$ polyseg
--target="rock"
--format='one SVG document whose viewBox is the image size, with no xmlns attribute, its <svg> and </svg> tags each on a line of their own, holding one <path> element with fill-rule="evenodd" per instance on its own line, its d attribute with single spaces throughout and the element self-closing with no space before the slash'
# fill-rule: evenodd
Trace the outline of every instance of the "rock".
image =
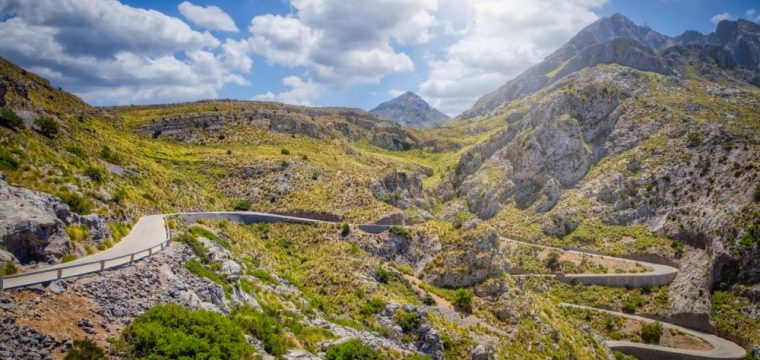
<svg viewBox="0 0 760 360">
<path fill-rule="evenodd" d="M 53 351 L 59 346 L 53 338 L 30 328 L 17 324 L 14 318 L 10 317 L 3 317 L 0 321 L 0 358 L 25 360 L 54 359 L 52 355 Z"/>
<path fill-rule="evenodd" d="M 64 283 L 61 281 L 53 281 L 48 285 L 47 289 L 51 292 L 55 294 L 59 294 L 65 292 L 66 289 Z"/>
<path fill-rule="evenodd" d="M 289 350 L 289 352 L 283 356 L 284 359 L 289 360 L 318 360 L 321 358 L 319 357 L 314 355 L 304 350 Z"/>
<path fill-rule="evenodd" d="M 19 261 L 23 264 L 34 261 L 51 262 L 55 263 L 65 254 L 73 251 L 73 246 L 66 233 L 66 224 L 57 215 L 68 215 L 68 207 L 57 198 L 47 194 L 36 192 L 23 188 L 9 185 L 4 181 L 0 181 L 0 243 Z"/>
<path fill-rule="evenodd" d="M 479 344 L 471 351 L 471 360 L 495 360 L 495 356 L 494 351 L 491 347 Z"/>
<path fill-rule="evenodd" d="M 393 171 L 379 180 L 374 182 L 370 186 L 370 190 L 376 199 L 397 207 L 401 209 L 406 209 L 410 207 L 421 207 L 424 203 L 422 198 L 423 194 L 422 189 L 422 176 L 416 172 L 409 172 Z"/>
<path fill-rule="evenodd" d="M 87 333 L 92 335 L 96 333 L 95 326 L 89 319 L 83 318 L 78 321 L 78 327 L 82 329 Z"/>
<path fill-rule="evenodd" d="M 760 344 L 753 344 L 751 348 L 751 354 L 754 360 L 760 360 Z"/>
<path fill-rule="evenodd" d="M 498 243 L 498 235 L 492 230 L 485 230 L 481 232 L 464 235 L 463 241 L 452 248 L 443 250 L 432 263 L 436 266 L 427 265 L 424 277 L 427 281 L 438 287 L 453 288 L 469 287 L 480 283 L 493 276 L 497 275 L 506 270 L 507 264 L 501 255 Z"/>
<path fill-rule="evenodd" d="M 90 239 L 97 245 L 110 238 L 111 238 L 111 232 L 106 220 L 102 217 L 96 214 L 90 214 L 86 215 L 80 216 L 78 218 L 80 224 L 87 226 L 90 234 Z"/>
<path fill-rule="evenodd" d="M 552 214 L 550 218 L 542 225 L 542 230 L 545 234 L 556 237 L 562 237 L 573 232 L 579 224 L 579 222 L 575 217 L 575 212 L 573 210 Z"/>
<path fill-rule="evenodd" d="M 222 266 L 221 273 L 231 275 L 240 275 L 242 271 L 242 267 L 236 262 L 232 260 L 227 260 L 222 263 Z"/>
</svg>

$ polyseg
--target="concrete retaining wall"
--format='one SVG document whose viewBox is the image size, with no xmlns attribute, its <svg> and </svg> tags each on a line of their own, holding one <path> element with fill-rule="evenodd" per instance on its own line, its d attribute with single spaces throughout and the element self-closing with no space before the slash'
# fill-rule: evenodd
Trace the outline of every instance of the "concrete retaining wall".
<svg viewBox="0 0 760 360">
<path fill-rule="evenodd" d="M 561 281 L 568 283 L 577 283 L 589 285 L 599 285 L 613 287 L 629 287 L 633 288 L 647 285 L 653 287 L 668 285 L 675 278 L 676 273 L 653 274 L 645 273 L 639 274 L 574 274 L 558 275 L 556 278 Z"/>
<path fill-rule="evenodd" d="M 391 226 L 389 225 L 367 224 L 363 224 L 361 225 L 357 225 L 358 228 L 363 231 L 369 233 L 375 234 L 384 232 L 389 230 Z"/>
<path fill-rule="evenodd" d="M 223 220 L 243 223 L 247 225 L 254 223 L 280 223 L 284 222 L 288 223 L 311 224 L 316 224 L 322 222 L 317 220 L 291 217 L 282 215 L 269 214 L 249 212 L 241 212 L 237 213 L 233 212 L 225 212 L 223 213 L 199 213 L 179 214 L 179 218 L 188 223 L 194 223 L 200 220 Z"/>
</svg>

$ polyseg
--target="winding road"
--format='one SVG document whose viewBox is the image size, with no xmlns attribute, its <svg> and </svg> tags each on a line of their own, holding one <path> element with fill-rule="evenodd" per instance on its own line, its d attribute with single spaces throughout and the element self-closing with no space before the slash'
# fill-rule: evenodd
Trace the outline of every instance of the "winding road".
<svg viewBox="0 0 760 360">
<path fill-rule="evenodd" d="M 46 267 L 42 269 L 0 278 L 0 289 L 8 289 L 39 284 L 70 277 L 75 277 L 125 265 L 154 254 L 164 249 L 170 240 L 170 231 L 164 220 L 168 217 L 178 216 L 189 223 L 204 219 L 237 221 L 248 224 L 256 222 L 283 222 L 309 224 L 326 223 L 318 220 L 258 212 L 204 212 L 202 213 L 188 213 L 151 215 L 140 218 L 129 234 L 112 247 L 101 252 L 66 263 Z M 662 322 L 663 327 L 677 329 L 706 341 L 714 347 L 709 350 L 691 350 L 624 341 L 605 341 L 604 344 L 613 349 L 645 359 L 693 359 L 697 360 L 716 359 L 743 359 L 746 353 L 740 346 L 723 338 Z M 678 270 L 670 266 L 599 255 L 592 255 L 618 261 L 635 262 L 651 270 L 637 273 L 603 274 L 557 274 L 556 278 L 560 281 L 623 287 L 660 286 L 669 284 L 677 274 Z M 571 304 L 560 304 L 560 306 L 603 312 L 613 315 L 646 322 L 653 322 L 654 320 L 628 314 Z M 388 229 L 388 225 L 356 225 L 362 230 L 375 233 Z M 564 251 L 586 254 L 572 250 L 556 249 Z M 523 243 L 532 246 L 548 247 L 529 243 Z M 508 241 L 519 242 L 511 239 L 504 239 Z"/>
</svg>

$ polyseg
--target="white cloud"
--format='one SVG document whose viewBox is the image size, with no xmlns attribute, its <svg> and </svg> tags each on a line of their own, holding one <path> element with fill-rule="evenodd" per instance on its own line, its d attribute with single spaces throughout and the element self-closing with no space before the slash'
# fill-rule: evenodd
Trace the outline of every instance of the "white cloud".
<svg viewBox="0 0 760 360">
<path fill-rule="evenodd" d="M 749 20 L 755 22 L 760 22 L 760 14 L 758 14 L 757 10 L 753 8 L 746 10 L 746 15 Z"/>
<path fill-rule="evenodd" d="M 299 77 L 295 76 L 284 77 L 282 81 L 284 85 L 290 88 L 290 90 L 275 94 L 271 92 L 256 96 L 253 100 L 277 101 L 291 104 L 304 105 L 312 105 L 312 100 L 317 97 L 324 87 L 309 80 L 305 81 Z"/>
<path fill-rule="evenodd" d="M 228 14 L 218 7 L 214 6 L 198 6 L 186 1 L 179 4 L 178 9 L 182 15 L 191 22 L 201 27 L 212 30 L 235 32 L 239 31 L 233 20 Z"/>
<path fill-rule="evenodd" d="M 476 0 L 465 2 L 448 0 L 442 3 L 438 14 L 443 32 L 457 36 L 456 40 L 448 46 L 442 56 L 430 59 L 428 77 L 419 86 L 421 95 L 431 100 L 431 105 L 450 115 L 456 115 L 472 105 L 477 98 L 505 83 L 533 64 L 540 61 L 567 41 L 581 29 L 599 17 L 592 10 L 604 4 L 605 0 L 572 0 L 568 1 L 552 0 L 543 1 L 523 0 L 504 1 L 496 0 Z"/>
<path fill-rule="evenodd" d="M 266 58 L 269 63 L 293 67 L 301 66 L 306 69 L 306 84 L 314 84 L 335 89 L 344 89 L 351 85 L 363 83 L 376 83 L 388 74 L 415 70 L 414 63 L 408 55 L 392 48 L 391 41 L 409 45 L 423 43 L 431 39 L 431 28 L 435 22 L 433 14 L 437 6 L 437 0 L 406 1 L 402 0 L 379 0 L 355 1 L 331 0 L 291 0 L 295 13 L 288 16 L 283 16 L 267 14 L 253 18 L 249 29 L 253 35 L 249 41 L 253 50 Z M 313 90 L 310 94 L 317 95 Z"/>
<path fill-rule="evenodd" d="M 734 18 L 732 15 L 726 12 L 723 12 L 712 17 L 711 20 L 712 23 L 717 24 L 722 21 L 725 20 L 730 20 Z"/>
<path fill-rule="evenodd" d="M 208 32 L 195 31 L 183 21 L 152 10 L 140 9 L 124 5 L 114 0 L 53 0 L 40 2 L 12 1 L 0 1 L 0 13 L 7 16 L 7 20 L 0 22 L 0 53 L 12 61 L 49 77 L 54 83 L 74 92 L 94 104 L 152 103 L 191 100 L 216 97 L 218 89 L 229 83 L 246 84 L 240 73 L 249 71 L 252 62 L 247 55 L 247 43 L 228 40 L 223 44 Z"/>
<path fill-rule="evenodd" d="M 391 98 L 395 98 L 405 93 L 407 91 L 400 89 L 390 89 L 389 91 L 388 89 L 388 94 Z"/>
</svg>

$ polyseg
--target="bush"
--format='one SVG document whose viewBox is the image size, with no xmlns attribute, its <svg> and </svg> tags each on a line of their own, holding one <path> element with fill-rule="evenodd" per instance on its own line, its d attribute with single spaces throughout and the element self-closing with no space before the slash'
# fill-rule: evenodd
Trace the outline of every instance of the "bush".
<svg viewBox="0 0 760 360">
<path fill-rule="evenodd" d="M 378 267 L 375 272 L 375 276 L 378 282 L 385 284 L 389 282 L 392 277 L 392 273 L 391 273 L 382 267 Z"/>
<path fill-rule="evenodd" d="M 60 128 L 57 122 L 51 118 L 47 116 L 41 116 L 36 118 L 33 123 L 37 127 L 39 132 L 43 135 L 49 138 L 54 138 L 59 134 Z"/>
<path fill-rule="evenodd" d="M 0 109 L 0 125 L 11 129 L 24 128 L 24 124 L 23 121 L 12 109 L 4 107 L 5 108 Z"/>
<path fill-rule="evenodd" d="M 99 154 L 100 158 L 111 163 L 116 164 L 121 164 L 121 159 L 119 155 L 108 147 L 109 146 L 103 146 Z"/>
<path fill-rule="evenodd" d="M 1 268 L 0 266 L 0 276 L 11 275 L 18 273 L 18 269 L 15 265 L 15 264 L 10 261 L 5 263 Z"/>
<path fill-rule="evenodd" d="M 85 169 L 84 174 L 84 175 L 88 177 L 92 180 L 98 183 L 102 182 L 104 178 L 104 176 L 100 169 L 90 166 Z"/>
<path fill-rule="evenodd" d="M 325 360 L 380 360 L 384 358 L 371 347 L 365 344 L 358 339 L 353 339 L 337 345 L 330 346 L 326 353 Z"/>
<path fill-rule="evenodd" d="M 408 238 L 412 235 L 411 234 L 409 230 L 405 227 L 401 226 L 394 226 L 396 225 L 389 227 L 389 231 L 393 234 L 394 234 Z"/>
<path fill-rule="evenodd" d="M 75 254 L 66 254 L 61 258 L 61 262 L 64 263 L 70 262 L 77 259 L 77 255 Z"/>
<path fill-rule="evenodd" d="M 237 324 L 261 341 L 267 353 L 279 357 L 283 355 L 287 352 L 287 348 L 283 330 L 279 320 L 274 313 L 270 311 L 262 312 L 247 306 L 235 310 L 231 316 Z"/>
<path fill-rule="evenodd" d="M 20 162 L 11 154 L 7 152 L 3 151 L 4 152 L 0 152 L 0 169 L 7 170 L 15 170 L 19 168 Z"/>
<path fill-rule="evenodd" d="M 176 304 L 165 304 L 155 306 L 136 318 L 133 323 L 127 326 L 122 333 L 120 345 L 130 358 L 145 359 L 175 359 L 179 358 L 188 359 L 208 359 L 212 358 L 225 359 L 239 359 L 252 353 L 252 348 L 246 341 L 240 328 L 232 320 L 212 311 L 200 310 L 191 310 Z"/>
<path fill-rule="evenodd" d="M 457 289 L 454 294 L 454 306 L 467 311 L 471 310 L 473 295 L 472 291 L 468 289 Z"/>
<path fill-rule="evenodd" d="M 107 358 L 104 350 L 97 346 L 95 342 L 89 338 L 86 338 L 82 340 L 75 340 L 71 349 L 64 358 L 64 360 L 106 360 Z"/>
<path fill-rule="evenodd" d="M 374 298 L 368 302 L 363 305 L 360 309 L 360 313 L 365 316 L 368 316 L 376 314 L 383 310 L 385 307 L 385 303 L 382 299 Z"/>
<path fill-rule="evenodd" d="M 122 204 L 125 199 L 127 198 L 128 194 L 126 190 L 122 189 L 117 189 L 112 196 L 111 201 L 117 204 Z"/>
<path fill-rule="evenodd" d="M 423 323 L 423 319 L 419 315 L 417 312 L 403 312 L 396 320 L 397 323 L 401 328 L 403 332 L 408 333 L 414 330 L 418 327 Z"/>
<path fill-rule="evenodd" d="M 246 211 L 250 209 L 252 205 L 251 201 L 250 201 L 246 199 L 238 199 L 233 205 L 233 209 L 237 211 Z"/>
<path fill-rule="evenodd" d="M 90 239 L 90 233 L 88 227 L 84 225 L 78 225 L 72 224 L 67 226 L 66 231 L 68 236 L 72 241 L 77 242 L 81 242 L 86 241 Z"/>
<path fill-rule="evenodd" d="M 637 305 L 635 303 L 631 302 L 627 302 L 623 304 L 622 309 L 623 312 L 631 314 L 635 313 L 637 309 Z"/>
<path fill-rule="evenodd" d="M 431 360 L 431 357 L 428 355 L 419 354 L 415 354 L 407 357 L 403 360 Z"/>
<path fill-rule="evenodd" d="M 436 304 L 435 300 L 430 294 L 426 293 L 423 298 L 422 301 L 424 305 L 431 306 Z"/>
<path fill-rule="evenodd" d="M 548 256 L 546 260 L 545 259 L 545 264 L 547 268 L 554 272 L 558 271 L 560 268 L 560 255 L 557 251 L 553 250 L 548 254 Z"/>
<path fill-rule="evenodd" d="M 89 202 L 85 199 L 77 194 L 73 193 L 66 193 L 60 196 L 61 200 L 65 203 L 76 213 L 81 215 L 85 215 L 91 213 L 91 206 Z"/>
<path fill-rule="evenodd" d="M 641 333 L 641 337 L 643 342 L 650 344 L 658 344 L 663 330 L 662 324 L 659 322 L 655 322 L 653 323 L 648 323 L 642 324 Z"/>
<path fill-rule="evenodd" d="M 350 226 L 346 223 L 344 223 L 341 228 L 341 235 L 342 237 L 346 237 L 349 235 L 351 231 Z"/>
<path fill-rule="evenodd" d="M 288 149 L 284 148 L 282 149 L 281 150 L 281 154 L 284 155 L 290 155 L 290 151 Z"/>
</svg>

